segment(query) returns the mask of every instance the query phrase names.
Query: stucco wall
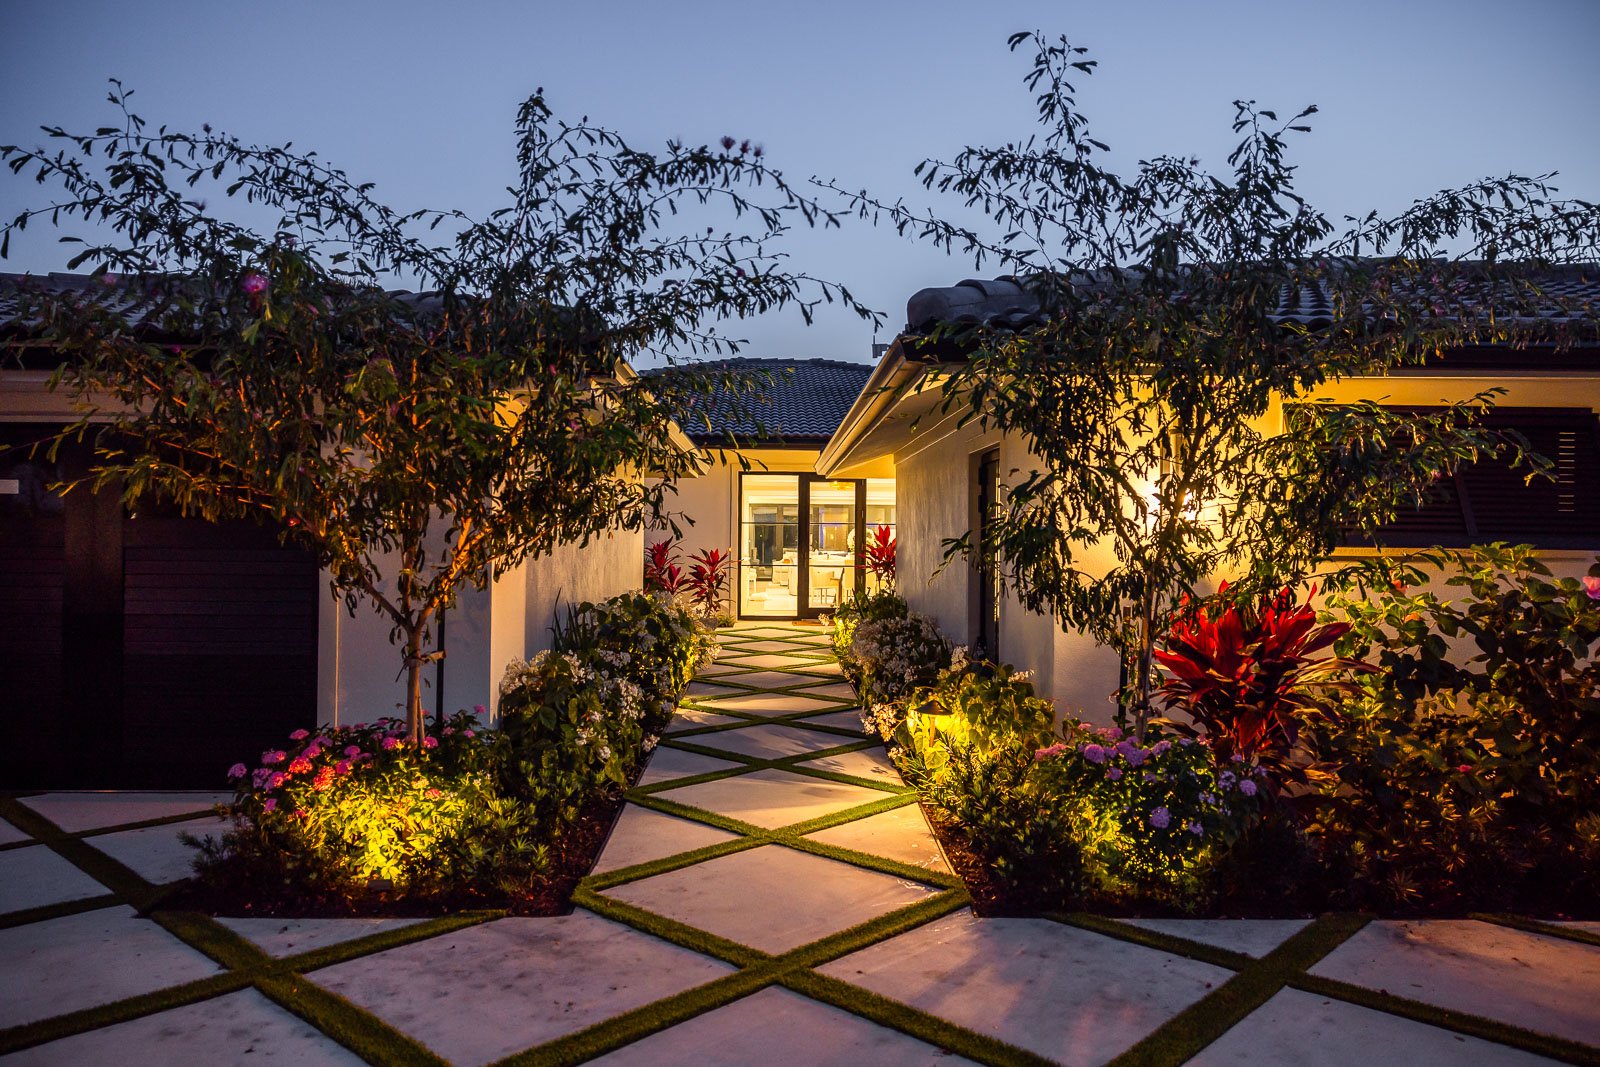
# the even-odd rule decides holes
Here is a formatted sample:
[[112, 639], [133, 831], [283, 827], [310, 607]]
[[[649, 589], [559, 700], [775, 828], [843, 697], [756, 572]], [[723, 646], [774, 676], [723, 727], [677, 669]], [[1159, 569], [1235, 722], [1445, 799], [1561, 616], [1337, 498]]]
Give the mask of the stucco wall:
[[933, 429], [923, 437], [913, 437], [910, 447], [895, 456], [897, 512], [897, 589], [913, 609], [936, 619], [942, 631], [958, 644], [969, 644], [974, 638], [970, 615], [971, 567], [957, 560], [942, 569], [944, 538], [958, 536], [969, 529], [969, 512], [972, 505], [970, 468], [974, 456], [994, 446], [998, 435]]

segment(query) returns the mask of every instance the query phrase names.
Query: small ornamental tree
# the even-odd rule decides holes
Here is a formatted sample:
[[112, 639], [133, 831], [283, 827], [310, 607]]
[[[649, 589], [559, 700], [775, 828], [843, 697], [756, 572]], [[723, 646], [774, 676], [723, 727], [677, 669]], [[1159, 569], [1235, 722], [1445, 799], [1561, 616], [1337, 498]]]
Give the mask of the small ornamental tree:
[[1126, 650], [1135, 715], [1142, 727], [1153, 684], [1151, 645], [1180, 599], [1214, 574], [1234, 575], [1236, 594], [1251, 599], [1304, 579], [1350, 534], [1381, 543], [1381, 526], [1429, 500], [1436, 482], [1481, 457], [1499, 455], [1539, 472], [1516, 436], [1480, 429], [1477, 415], [1495, 400], [1494, 390], [1423, 416], [1369, 403], [1333, 404], [1310, 399], [1315, 389], [1341, 379], [1385, 374], [1464, 344], [1564, 343], [1594, 333], [1596, 311], [1538, 287], [1552, 268], [1600, 259], [1600, 207], [1555, 199], [1546, 179], [1509, 176], [1427, 196], [1392, 219], [1370, 214], [1337, 225], [1296, 194], [1287, 144], [1315, 107], [1285, 122], [1250, 102], [1236, 102], [1233, 129], [1241, 138], [1225, 173], [1212, 174], [1188, 157], [1154, 156], [1126, 174], [1111, 169], [1076, 104], [1072, 78], [1093, 73], [1083, 49], [1024, 32], [1009, 43], [1035, 52], [1026, 83], [1035, 92], [1042, 135], [1019, 143], [966, 149], [949, 162], [927, 160], [917, 169], [929, 189], [956, 195], [985, 220], [973, 227], [850, 193], [859, 213], [1015, 276], [1039, 305], [1023, 324], [940, 325], [921, 341], [929, 359], [945, 353], [943, 411], [1023, 439], [1032, 454], [1031, 469], [1014, 472], [979, 547], [966, 536], [947, 542], [947, 556], [980, 553], [1023, 605]]
[[[258, 518], [317, 554], [352, 613], [364, 598], [386, 617], [402, 650], [410, 738], [423, 740], [421, 681], [432, 625], [465, 582], [481, 587], [522, 560], [615, 527], [635, 530], [660, 519], [664, 491], [695, 464], [671, 418], [702, 391], [739, 396], [746, 383], [676, 365], [642, 383], [624, 361], [657, 352], [672, 359], [737, 349], [717, 328], [725, 320], [793, 305], [808, 319], [817, 302], [838, 300], [870, 317], [845, 289], [784, 269], [772, 242], [793, 223], [833, 225], [837, 220], [790, 187], [749, 142], [643, 151], [601, 126], [556, 120], [539, 91], [522, 104], [516, 123], [518, 169], [507, 205], [478, 220], [457, 211], [397, 211], [314, 154], [248, 144], [206, 128], [196, 135], [151, 128], [128, 108], [129, 93], [113, 82], [118, 123], [85, 135], [44, 127], [55, 149], [0, 148], [10, 171], [60, 191], [49, 205], [21, 213], [0, 231], [0, 255], [29, 223], [87, 224], [68, 270], [89, 264], [99, 283], [81, 289], [23, 288], [18, 316], [28, 344], [59, 354], [55, 384], [86, 406], [72, 432], [95, 441], [94, 483], [121, 483], [129, 500], [157, 496], [205, 519]], [[268, 226], [254, 229], [208, 210], [200, 191], [211, 185]], [[425, 292], [386, 292], [398, 280]]]

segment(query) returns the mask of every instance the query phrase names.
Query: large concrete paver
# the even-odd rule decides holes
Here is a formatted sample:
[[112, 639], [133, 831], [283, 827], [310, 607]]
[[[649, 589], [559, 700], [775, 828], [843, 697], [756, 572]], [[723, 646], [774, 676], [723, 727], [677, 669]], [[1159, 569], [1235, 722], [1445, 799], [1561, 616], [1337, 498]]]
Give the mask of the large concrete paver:
[[733, 769], [741, 764], [659, 745], [654, 751], [639, 780], [638, 785], [649, 785], [713, 772]]
[[253, 989], [249, 989], [36, 1046], [0, 1059], [8, 1067], [65, 1067], [69, 1065], [117, 1064], [121, 1067], [171, 1067], [175, 1065], [272, 1064], [284, 1067], [354, 1067], [365, 1062], [304, 1021], [277, 1006]]
[[208, 817], [200, 819], [93, 836], [87, 839], [88, 844], [124, 864], [145, 880], [157, 884], [175, 882], [192, 876], [197, 850], [180, 840], [185, 833], [197, 838], [218, 837], [228, 824], [226, 820]]
[[1577, 1041], [1600, 1047], [1600, 948], [1476, 921], [1378, 921], [1369, 924], [1313, 967], [1310, 973]]
[[23, 798], [21, 803], [48, 819], [65, 832], [79, 832], [187, 814], [202, 814], [215, 805], [231, 803], [232, 793], [110, 791], [106, 792], [57, 792]]
[[818, 968], [823, 973], [1065, 1064], [1101, 1064], [1116, 1056], [1232, 975], [1230, 971], [1041, 919], [982, 919], [961, 911]]
[[214, 962], [171, 935], [151, 920], [138, 918], [131, 907], [113, 907], [0, 930], [0, 1029], [56, 1016], [215, 975], [222, 969]]
[[15, 844], [30, 840], [30, 836], [19, 828], [0, 818], [0, 845]]
[[[805, 766], [872, 780], [878, 780], [897, 787], [904, 783], [884, 748], [872, 747], [818, 758], [806, 761]], [[834, 743], [850, 743], [850, 738], [836, 737]]]
[[268, 955], [278, 959], [413, 925], [424, 920], [408, 918], [325, 918], [221, 917], [217, 921], [254, 944]]
[[738, 835], [700, 823], [668, 815], [629, 803], [624, 808], [594, 867], [595, 874], [611, 871], [736, 839]]
[[655, 794], [661, 798], [704, 809], [763, 828], [773, 829], [836, 813], [852, 807], [883, 799], [887, 794], [878, 790], [795, 774], [775, 769], [764, 769], [729, 778], [668, 790]]
[[810, 1067], [914, 1067], [918, 1065], [953, 1067], [972, 1062], [890, 1029], [783, 989], [770, 987], [590, 1062], [608, 1067], [729, 1067], [806, 1065]]
[[761, 759], [775, 759], [815, 752], [851, 743], [851, 738], [779, 724], [761, 724], [738, 729], [705, 734], [688, 739], [692, 744]]
[[1153, 918], [1125, 920], [1132, 925], [1258, 958], [1266, 955], [1307, 925], [1310, 919], [1229, 919], [1219, 920]]
[[111, 891], [67, 860], [44, 845], [34, 845], [0, 852], [0, 914], [103, 895]]
[[948, 866], [919, 806], [914, 803], [866, 818], [850, 822], [808, 835], [812, 840], [939, 871], [948, 871]]
[[923, 899], [937, 891], [930, 887], [775, 845], [766, 845], [610, 889], [605, 895], [763, 951], [781, 953]]
[[555, 918], [506, 918], [364, 957], [315, 972], [315, 981], [369, 1010], [457, 1065], [483, 1064], [582, 1029], [651, 1002], [721, 977], [732, 969], [724, 964], [581, 910]]
[[1298, 1067], [1351, 1067], [1363, 1064], [1409, 1064], [1421, 1067], [1536, 1067], [1557, 1061], [1375, 1010], [1286, 988], [1187, 1062], [1192, 1067], [1227, 1067], [1231, 1065], [1294, 1065]]

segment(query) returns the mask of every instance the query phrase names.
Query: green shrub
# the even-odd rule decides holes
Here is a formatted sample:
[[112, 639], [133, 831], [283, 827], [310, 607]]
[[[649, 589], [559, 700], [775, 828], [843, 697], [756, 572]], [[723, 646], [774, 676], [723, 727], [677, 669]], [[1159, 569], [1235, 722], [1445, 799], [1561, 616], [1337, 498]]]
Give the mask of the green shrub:
[[596, 604], [586, 602], [570, 608], [554, 633], [553, 650], [574, 654], [593, 669], [618, 675], [640, 687], [646, 734], [659, 735], [669, 721], [676, 701], [698, 670], [709, 664], [716, 653], [715, 633], [683, 605], [668, 597], [642, 593], [626, 593]]
[[851, 598], [843, 602], [830, 619], [832, 646], [846, 679], [859, 688], [861, 680], [861, 664], [853, 656], [851, 648], [856, 628], [863, 622], [908, 617], [909, 608], [905, 600], [886, 588], [874, 591], [854, 593]]
[[[1311, 827], [1350, 880], [1367, 891], [1373, 903], [1510, 907], [1594, 895], [1600, 861], [1600, 672], [1591, 655], [1600, 634], [1600, 579], [1555, 579], [1528, 547], [1497, 544], [1430, 557], [1428, 570], [1451, 573], [1445, 583], [1463, 594], [1454, 600], [1401, 587], [1332, 603], [1354, 626], [1339, 650], [1376, 663], [1380, 670], [1359, 679], [1359, 691], [1341, 707], [1343, 726], [1314, 733], [1313, 749], [1335, 774], [1320, 787]], [[1451, 649], [1450, 640], [1470, 640], [1475, 656]]]

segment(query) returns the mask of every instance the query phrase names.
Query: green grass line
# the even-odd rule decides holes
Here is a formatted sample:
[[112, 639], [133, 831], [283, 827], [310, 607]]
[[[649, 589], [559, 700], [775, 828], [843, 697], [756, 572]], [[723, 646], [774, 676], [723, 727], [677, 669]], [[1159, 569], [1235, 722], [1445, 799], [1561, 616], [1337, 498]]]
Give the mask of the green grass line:
[[1516, 1048], [1563, 1062], [1594, 1067], [1600, 1064], [1600, 1048], [1476, 1015], [1369, 989], [1345, 982], [1307, 974], [1297, 977], [1287, 985], [1302, 991], [1343, 1001], [1484, 1040]]
[[636, 929], [678, 946], [719, 960], [736, 967], [746, 967], [773, 960], [771, 954], [602, 894], [580, 886], [574, 893], [574, 903], [602, 917]]
[[1152, 930], [1103, 916], [1080, 912], [1046, 912], [1040, 917], [1131, 943], [1236, 971], [1255, 964], [1256, 960], [1251, 956], [1159, 931]]
[[1109, 1062], [1116, 1067], [1152, 1067], [1183, 1064], [1277, 994], [1283, 987], [1359, 931], [1369, 921], [1365, 916], [1329, 915], [1312, 922], [1262, 958], [1248, 962], [1240, 970]]
[[741, 999], [773, 983], [778, 974], [770, 964], [744, 969], [679, 994], [653, 1002], [529, 1050], [497, 1061], [494, 1067], [563, 1067], [584, 1062]]
[[112, 893], [47, 904], [0, 914], [0, 930], [6, 929], [121, 905], [125, 903], [120, 897]]
[[407, 1064], [448, 1066], [448, 1062], [421, 1043], [389, 1025], [373, 1014], [302, 976], [290, 975], [258, 978], [254, 984], [259, 991], [279, 1005], [309, 1023], [328, 1037], [373, 1064]]
[[815, 968], [903, 934], [969, 906], [971, 899], [964, 887], [948, 889], [924, 900], [913, 903], [788, 951], [779, 959], [792, 968]]
[[82, 1033], [100, 1029], [231, 993], [248, 987], [252, 983], [248, 975], [229, 972], [202, 979], [0, 1030], [0, 1056]]
[[380, 952], [444, 935], [505, 917], [505, 910], [483, 910], [444, 916], [287, 956], [275, 961], [273, 970], [307, 973]]
[[745, 851], [771, 843], [765, 836], [750, 836], [716, 843], [699, 848], [588, 876], [580, 883], [589, 889], [597, 892], [689, 867], [700, 863]]
[[779, 982], [786, 988], [854, 1015], [909, 1035], [936, 1047], [958, 1054], [976, 1062], [1004, 1067], [1053, 1067], [1054, 1061], [857, 986], [812, 971], [800, 969], [785, 973]]
[[951, 889], [965, 889], [964, 885], [958, 877], [933, 869], [923, 867], [871, 853], [830, 844], [806, 836], [775, 835], [774, 843], [798, 851], [848, 864], [855, 867], [892, 876], [903, 880], [919, 882], [934, 888]]
[[1600, 933], [1519, 916], [1495, 913], [1473, 913], [1469, 917], [1479, 921], [1567, 941], [1600, 947]]

